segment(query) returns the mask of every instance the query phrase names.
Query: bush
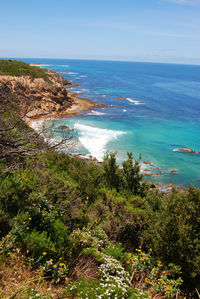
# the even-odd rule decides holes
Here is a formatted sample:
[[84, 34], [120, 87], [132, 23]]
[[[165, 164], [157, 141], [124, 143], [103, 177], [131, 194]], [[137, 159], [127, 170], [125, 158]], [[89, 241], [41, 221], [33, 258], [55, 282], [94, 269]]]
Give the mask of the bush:
[[118, 192], [124, 189], [125, 181], [122, 170], [120, 170], [119, 166], [116, 162], [116, 153], [107, 153], [109, 154], [105, 155], [103, 164], [104, 174], [105, 180], [108, 188], [112, 189], [115, 188]]
[[51, 236], [51, 240], [54, 242], [57, 254], [59, 255], [57, 256], [65, 256], [69, 257], [71, 253], [72, 249], [72, 243], [69, 237], [69, 233], [67, 228], [63, 222], [59, 219], [57, 219], [52, 225], [50, 236]]
[[116, 162], [116, 153], [111, 153], [107, 154], [104, 158], [103, 166], [105, 179], [107, 186], [109, 189], [115, 188], [119, 192], [124, 192], [125, 196], [130, 196], [130, 194], [135, 195], [139, 195], [144, 197], [148, 190], [148, 184], [143, 181], [143, 176], [140, 172], [140, 165], [138, 161], [133, 158], [133, 154], [128, 152], [127, 154], [128, 158], [127, 160], [123, 162], [123, 166], [122, 170]]
[[198, 289], [200, 288], [200, 240], [200, 190], [191, 186], [185, 193], [181, 193], [175, 190], [169, 195], [164, 197], [158, 194], [153, 194], [148, 196], [146, 204], [147, 214], [148, 215], [144, 235], [148, 247], [152, 247], [154, 254], [158, 257], [166, 264], [173, 263], [181, 266], [183, 277], [185, 287], [191, 290]]
[[[51, 241], [51, 238], [46, 234], [48, 233], [44, 231], [42, 232], [41, 233], [35, 230], [34, 230], [30, 232], [23, 232], [20, 237], [21, 238], [20, 242], [26, 249], [32, 257], [36, 260], [37, 260], [44, 255], [45, 259], [52, 256], [56, 252], [56, 248], [55, 244]], [[42, 254], [45, 253], [47, 254]]]
[[148, 185], [143, 180], [143, 176], [140, 172], [140, 166], [139, 161], [135, 160], [134, 161], [133, 154], [130, 152], [127, 153], [128, 158], [127, 160], [123, 162], [123, 172], [125, 177], [126, 183], [126, 188], [132, 193], [130, 194], [139, 195], [143, 197], [146, 195], [148, 189]]

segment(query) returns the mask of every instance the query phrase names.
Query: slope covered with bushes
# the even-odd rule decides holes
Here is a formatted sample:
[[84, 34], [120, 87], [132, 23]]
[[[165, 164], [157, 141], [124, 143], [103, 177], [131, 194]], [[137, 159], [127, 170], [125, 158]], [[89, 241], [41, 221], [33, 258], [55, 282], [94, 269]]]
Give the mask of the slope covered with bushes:
[[200, 190], [191, 186], [184, 194], [174, 189], [171, 194], [164, 194], [150, 189], [140, 173], [139, 161], [135, 161], [130, 152], [121, 169], [117, 164], [114, 153], [107, 154], [101, 167], [50, 149], [35, 132], [24, 123], [18, 115], [16, 99], [8, 92], [6, 104], [0, 111], [1, 130], [0, 135], [1, 160], [0, 165], [0, 297], [6, 298], [148, 298], [156, 296], [164, 298], [179, 298], [195, 296], [200, 288], [199, 278], [200, 272]]
[[21, 76], [26, 75], [24, 76], [29, 76], [33, 79], [34, 78], [42, 78], [46, 81], [49, 81], [48, 74], [47, 75], [48, 71], [46, 69], [38, 68], [35, 67], [23, 62], [12, 60], [0, 60], [0, 75], [15, 76]]

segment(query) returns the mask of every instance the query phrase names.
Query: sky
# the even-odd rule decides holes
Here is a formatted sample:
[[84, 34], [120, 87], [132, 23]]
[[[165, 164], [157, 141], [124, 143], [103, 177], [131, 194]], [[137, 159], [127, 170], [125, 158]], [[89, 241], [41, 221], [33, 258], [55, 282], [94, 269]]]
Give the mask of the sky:
[[200, 0], [9, 0], [5, 1], [0, 0], [0, 57], [41, 58], [91, 59], [114, 60], [140, 61], [195, 64], [200, 64]]

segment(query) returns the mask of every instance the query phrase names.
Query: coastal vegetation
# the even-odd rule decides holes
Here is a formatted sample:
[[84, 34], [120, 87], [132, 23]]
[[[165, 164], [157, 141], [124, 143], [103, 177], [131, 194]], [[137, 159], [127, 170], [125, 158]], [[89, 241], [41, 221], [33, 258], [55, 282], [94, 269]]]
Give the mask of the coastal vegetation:
[[197, 297], [200, 287], [200, 190], [192, 186], [182, 193], [175, 188], [168, 194], [161, 192], [146, 182], [140, 172], [139, 162], [132, 153], [127, 153], [127, 159], [120, 168], [116, 161], [116, 153], [107, 153], [101, 166], [56, 151], [43, 141], [42, 137], [34, 132], [21, 118], [17, 95], [13, 93], [3, 85], [0, 90], [1, 107], [0, 112], [0, 278], [0, 298], [142, 298], [184, 298]]
[[32, 79], [37, 78], [43, 78], [44, 80], [49, 82], [48, 71], [45, 69], [37, 67], [38, 68], [29, 65], [29, 64], [20, 61], [10, 60], [0, 60], [0, 75], [13, 76], [30, 76]]

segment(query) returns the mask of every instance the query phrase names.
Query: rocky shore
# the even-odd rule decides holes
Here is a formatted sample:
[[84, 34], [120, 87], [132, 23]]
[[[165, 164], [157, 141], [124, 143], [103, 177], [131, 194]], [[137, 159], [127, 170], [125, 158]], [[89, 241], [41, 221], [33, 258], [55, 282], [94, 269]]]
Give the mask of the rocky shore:
[[65, 79], [58, 74], [48, 69], [48, 82], [42, 78], [32, 78], [29, 76], [14, 76], [0, 75], [0, 86], [4, 86], [11, 94], [17, 98], [21, 113], [21, 117], [29, 124], [34, 120], [52, 117], [66, 117], [70, 115], [78, 114], [81, 111], [85, 111], [93, 107], [104, 107], [105, 105], [98, 104], [90, 100], [77, 97], [76, 93], [71, 92], [66, 90], [74, 86], [71, 82]]
[[[75, 85], [72, 82], [65, 79], [58, 74], [50, 70], [47, 70], [48, 76], [48, 80], [41, 78], [32, 78], [29, 76], [16, 76], [0, 75], [0, 86], [3, 86], [9, 90], [12, 96], [15, 96], [18, 101], [22, 118], [31, 126], [31, 122], [48, 118], [57, 118], [67, 117], [73, 115], [81, 114], [81, 111], [86, 111], [96, 107], [106, 108], [105, 105], [96, 103], [88, 99], [78, 97], [76, 93], [68, 91]], [[145, 177], [150, 177], [161, 176], [163, 174], [159, 167], [155, 167], [151, 162], [143, 161], [144, 168], [142, 172]], [[155, 184], [152, 185], [152, 189], [157, 188], [164, 192], [168, 192], [172, 187], [172, 185]], [[83, 154], [79, 154], [76, 156], [86, 161], [93, 161], [101, 166], [101, 163], [95, 157], [91, 156], [87, 157]], [[194, 150], [186, 148], [181, 148], [179, 151], [183, 153], [195, 154]], [[68, 130], [70, 129], [62, 125], [59, 129], [64, 130]], [[178, 170], [173, 169], [169, 171], [175, 175]], [[118, 97], [118, 99], [125, 99], [122, 97]]]

